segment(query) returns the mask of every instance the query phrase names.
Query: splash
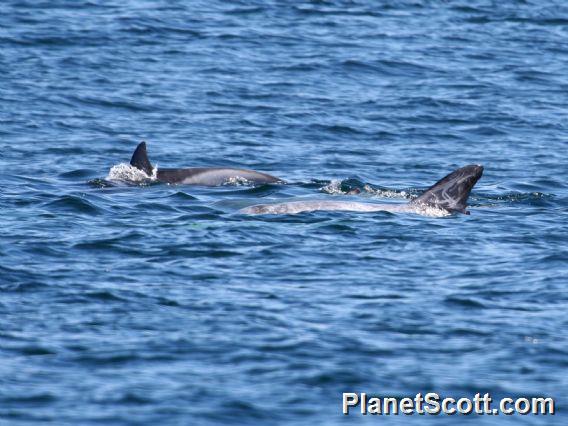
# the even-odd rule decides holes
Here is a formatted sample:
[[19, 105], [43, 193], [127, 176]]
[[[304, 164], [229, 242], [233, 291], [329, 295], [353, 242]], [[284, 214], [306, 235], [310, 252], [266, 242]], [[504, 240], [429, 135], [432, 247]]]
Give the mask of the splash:
[[157, 165], [153, 168], [153, 172], [151, 176], [149, 176], [143, 171], [129, 164], [124, 163], [120, 163], [120, 164], [113, 166], [110, 170], [106, 180], [111, 181], [115, 181], [133, 183], [145, 183], [155, 181], [157, 180], [157, 172], [158, 168]]
[[252, 182], [247, 179], [243, 177], [238, 176], [234, 176], [229, 178], [221, 185], [226, 186], [249, 186], [253, 185], [253, 182]]
[[422, 205], [415, 205], [411, 206], [408, 206], [410, 212], [420, 215], [430, 217], [445, 217], [452, 216], [452, 213], [444, 209], [439, 208], [434, 206]]
[[346, 193], [342, 188], [342, 180], [332, 180], [330, 183], [320, 188], [320, 191], [323, 192], [333, 195], [342, 195]]
[[321, 188], [320, 191], [332, 195], [348, 195], [367, 194], [379, 198], [408, 199], [413, 198], [409, 192], [392, 190], [387, 188], [374, 187], [369, 184], [366, 184], [354, 179], [345, 179], [343, 180], [333, 180]]
[[412, 197], [408, 192], [404, 191], [397, 191], [384, 188], [372, 188], [369, 184], [365, 184], [363, 189], [368, 193], [375, 196], [382, 198], [388, 198], [401, 199], [399, 198], [408, 199]]

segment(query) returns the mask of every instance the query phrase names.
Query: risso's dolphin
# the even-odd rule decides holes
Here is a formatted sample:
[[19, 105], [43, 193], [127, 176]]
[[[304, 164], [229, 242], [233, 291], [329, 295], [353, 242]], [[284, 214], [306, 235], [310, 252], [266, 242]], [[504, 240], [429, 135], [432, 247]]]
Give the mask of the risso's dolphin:
[[149, 177], [154, 175], [159, 182], [174, 184], [184, 184], [210, 186], [217, 186], [234, 181], [235, 182], [243, 181], [247, 183], [257, 184], [278, 183], [284, 183], [284, 181], [276, 177], [264, 173], [243, 169], [215, 167], [216, 168], [159, 168], [155, 169], [149, 161], [145, 142], [141, 142], [133, 153], [130, 163], [130, 165], [146, 173]]
[[479, 165], [469, 165], [454, 171], [436, 183], [417, 198], [404, 205], [367, 203], [347, 201], [328, 201], [324, 200], [296, 201], [273, 204], [266, 204], [254, 205], [243, 209], [239, 212], [247, 214], [294, 214], [302, 212], [322, 211], [330, 211], [334, 210], [341, 211], [370, 212], [385, 211], [414, 213], [431, 216], [441, 216], [456, 213], [470, 214], [466, 210], [467, 200], [473, 187], [483, 174], [483, 167]]

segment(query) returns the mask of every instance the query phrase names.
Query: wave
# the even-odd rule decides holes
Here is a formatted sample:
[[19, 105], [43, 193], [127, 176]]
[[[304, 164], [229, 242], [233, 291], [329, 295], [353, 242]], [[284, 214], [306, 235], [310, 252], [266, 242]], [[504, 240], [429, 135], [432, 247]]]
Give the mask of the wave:
[[64, 195], [53, 201], [47, 202], [44, 206], [59, 212], [77, 213], [80, 214], [97, 215], [102, 214], [104, 210], [81, 196], [73, 195]]
[[552, 201], [556, 197], [552, 194], [537, 192], [508, 192], [503, 194], [494, 194], [474, 193], [471, 195], [469, 204], [478, 207], [490, 207], [513, 204], [522, 204], [534, 206], [546, 204]]

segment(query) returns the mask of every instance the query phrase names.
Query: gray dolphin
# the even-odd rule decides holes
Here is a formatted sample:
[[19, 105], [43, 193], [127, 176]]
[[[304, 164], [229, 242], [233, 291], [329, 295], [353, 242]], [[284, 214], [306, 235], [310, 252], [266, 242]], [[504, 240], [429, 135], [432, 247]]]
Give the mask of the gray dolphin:
[[419, 197], [403, 205], [366, 203], [347, 201], [328, 201], [324, 200], [296, 201], [272, 204], [253, 205], [239, 211], [248, 214], [292, 214], [322, 210], [327, 211], [337, 210], [342, 211], [369, 212], [385, 211], [396, 212], [408, 212], [431, 216], [440, 216], [458, 212], [468, 214], [467, 208], [467, 200], [473, 187], [482, 175], [484, 168], [480, 165], [469, 165], [454, 171], [429, 188]]
[[[284, 183], [284, 181], [276, 177], [263, 173], [245, 169], [225, 168], [158, 168], [156, 172], [156, 177], [159, 182], [174, 184], [185, 184], [209, 186], [218, 186], [229, 182], [243, 180], [249, 183], [256, 184], [279, 183]], [[154, 169], [149, 160], [147, 155], [146, 142], [141, 142], [133, 153], [130, 164], [138, 169], [143, 171], [149, 176], [153, 175]]]

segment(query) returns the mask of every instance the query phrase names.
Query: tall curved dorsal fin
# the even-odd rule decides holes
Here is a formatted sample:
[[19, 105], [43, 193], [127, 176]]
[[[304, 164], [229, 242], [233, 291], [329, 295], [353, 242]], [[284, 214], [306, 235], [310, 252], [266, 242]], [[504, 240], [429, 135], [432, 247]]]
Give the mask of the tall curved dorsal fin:
[[410, 202], [413, 204], [422, 204], [441, 208], [453, 212], [467, 213], [466, 209], [467, 205], [467, 200], [473, 187], [481, 177], [483, 172], [483, 167], [479, 165], [469, 165], [456, 170], [443, 178], [428, 189], [419, 197]]
[[153, 168], [147, 156], [146, 144], [144, 141], [139, 144], [134, 152], [130, 161], [131, 165], [145, 172], [148, 176], [152, 176]]

